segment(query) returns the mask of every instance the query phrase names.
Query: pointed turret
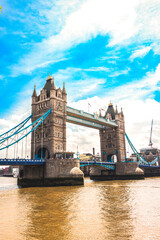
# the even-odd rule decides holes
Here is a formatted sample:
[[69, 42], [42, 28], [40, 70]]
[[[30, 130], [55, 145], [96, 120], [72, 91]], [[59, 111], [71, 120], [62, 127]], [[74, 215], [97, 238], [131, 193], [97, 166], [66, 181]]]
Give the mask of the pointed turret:
[[115, 114], [118, 114], [117, 104], [116, 107]]
[[121, 115], [124, 116], [122, 107], [121, 110]]
[[32, 96], [33, 97], [37, 97], [36, 89], [36, 85], [34, 85], [34, 90]]
[[54, 76], [51, 81], [51, 90], [56, 90], [56, 87], [54, 81]]
[[65, 83], [64, 81], [63, 84], [63, 89], [62, 90], [63, 94], [66, 94]]

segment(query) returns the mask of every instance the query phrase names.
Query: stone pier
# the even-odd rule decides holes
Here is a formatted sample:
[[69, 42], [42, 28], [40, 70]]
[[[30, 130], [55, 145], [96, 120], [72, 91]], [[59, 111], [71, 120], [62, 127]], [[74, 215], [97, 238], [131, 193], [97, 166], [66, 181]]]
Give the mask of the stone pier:
[[107, 169], [103, 167], [97, 166], [92, 167], [90, 171], [90, 178], [93, 180], [104, 180], [102, 181], [111, 180], [122, 180], [139, 179], [144, 179], [144, 172], [143, 170], [139, 168], [138, 163], [134, 162], [117, 162], [114, 171], [110, 170], [107, 170]]
[[20, 171], [20, 175], [18, 179], [18, 185], [22, 187], [35, 187], [42, 186], [40, 187], [59, 186], [66, 186], [79, 185], [83, 185], [84, 183], [84, 177], [83, 173], [79, 168], [79, 161], [74, 159], [47, 159], [46, 163], [45, 165], [37, 166], [25, 166], [21, 167]]

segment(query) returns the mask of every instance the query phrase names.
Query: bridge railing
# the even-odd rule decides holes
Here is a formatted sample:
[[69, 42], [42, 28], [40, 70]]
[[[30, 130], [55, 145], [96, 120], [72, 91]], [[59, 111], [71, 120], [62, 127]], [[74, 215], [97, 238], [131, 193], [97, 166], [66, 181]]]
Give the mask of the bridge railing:
[[80, 167], [87, 166], [94, 166], [95, 165], [99, 166], [104, 167], [110, 170], [115, 170], [115, 163], [107, 162], [103, 162], [89, 161], [80, 161]]
[[40, 160], [32, 159], [0, 159], [0, 165], [13, 165], [11, 166], [18, 165], [44, 165], [45, 163], [45, 159], [38, 159]]

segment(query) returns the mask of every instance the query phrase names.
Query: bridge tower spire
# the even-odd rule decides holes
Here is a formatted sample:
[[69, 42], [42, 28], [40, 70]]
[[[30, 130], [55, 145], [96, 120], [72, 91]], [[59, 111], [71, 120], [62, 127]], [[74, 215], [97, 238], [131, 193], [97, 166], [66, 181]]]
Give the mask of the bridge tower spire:
[[[51, 112], [45, 121], [37, 129], [35, 134], [32, 134], [31, 143], [31, 158], [53, 158], [55, 152], [66, 152], [66, 114], [67, 100], [67, 96], [66, 89], [64, 92], [64, 85], [63, 90], [60, 88], [56, 89], [54, 82], [54, 78], [49, 74], [46, 81], [45, 85], [38, 96], [37, 95], [35, 88], [32, 97], [32, 122], [41, 116], [51, 108]], [[43, 144], [41, 143], [43, 138]]]

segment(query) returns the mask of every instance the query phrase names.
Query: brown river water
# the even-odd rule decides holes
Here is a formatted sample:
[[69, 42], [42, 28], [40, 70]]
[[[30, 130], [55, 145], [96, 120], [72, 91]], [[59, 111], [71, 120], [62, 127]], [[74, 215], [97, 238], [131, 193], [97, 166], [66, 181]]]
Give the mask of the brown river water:
[[16, 184], [17, 179], [0, 177], [0, 240], [89, 240], [160, 240], [160, 178], [148, 178], [144, 180], [123, 181], [97, 182], [92, 181], [88, 178], [85, 179], [85, 185], [76, 187], [63, 187], [33, 188], [19, 189]]

